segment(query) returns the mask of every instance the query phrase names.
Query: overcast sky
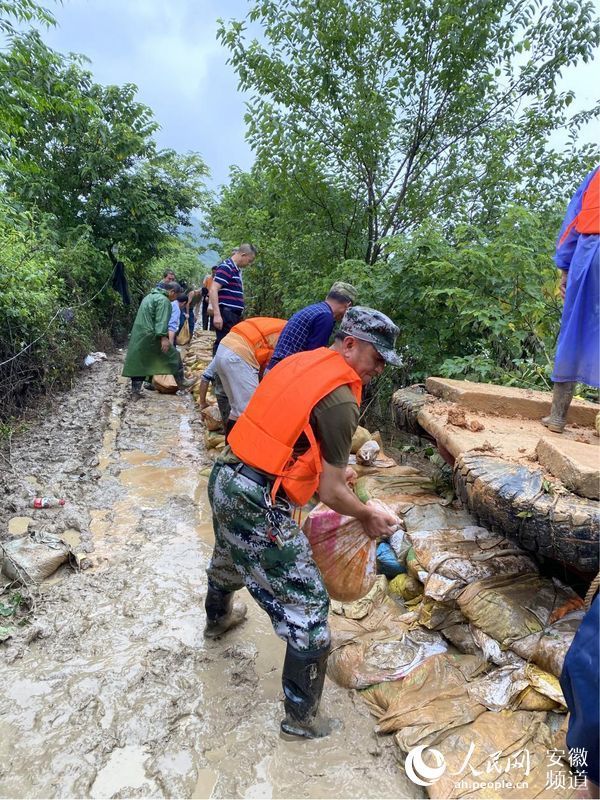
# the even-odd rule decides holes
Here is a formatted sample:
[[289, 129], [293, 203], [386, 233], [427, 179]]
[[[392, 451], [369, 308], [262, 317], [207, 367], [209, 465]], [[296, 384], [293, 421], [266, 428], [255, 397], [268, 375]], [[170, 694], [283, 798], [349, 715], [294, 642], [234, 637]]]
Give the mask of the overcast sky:
[[[231, 67], [226, 64], [227, 52], [216, 40], [217, 18], [244, 18], [250, 5], [248, 0], [64, 0], [62, 5], [50, 5], [59, 26], [44, 33], [44, 39], [53, 48], [63, 53], [74, 52], [85, 54], [91, 61], [90, 68], [98, 82], [104, 84], [135, 83], [139, 88], [139, 99], [152, 108], [161, 128], [157, 136], [159, 144], [183, 152], [191, 150], [199, 152], [211, 170], [213, 186], [226, 182], [230, 165], [235, 164], [246, 170], [252, 165], [252, 154], [244, 138], [244, 99], [237, 90], [237, 79]], [[578, 108], [592, 105], [599, 92], [600, 81], [597, 62], [569, 70], [565, 75], [562, 88], [576, 89]], [[588, 128], [586, 139], [598, 139], [598, 129]]]

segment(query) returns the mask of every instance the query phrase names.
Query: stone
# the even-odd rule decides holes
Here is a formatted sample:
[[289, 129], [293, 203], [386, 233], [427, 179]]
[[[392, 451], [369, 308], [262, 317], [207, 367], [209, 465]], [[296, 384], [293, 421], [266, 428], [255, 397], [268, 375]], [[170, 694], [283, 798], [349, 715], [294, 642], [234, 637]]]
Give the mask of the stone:
[[556, 437], [551, 438], [543, 437], [538, 443], [536, 450], [540, 464], [546, 468], [552, 475], [560, 479], [563, 484], [572, 491], [581, 496], [593, 499], [600, 499], [600, 448], [596, 445], [588, 444]]
[[[520, 417], [526, 419], [540, 419], [550, 413], [552, 393], [490, 384], [455, 380], [436, 377], [429, 377], [426, 382], [427, 392], [446, 401], [452, 401], [465, 408], [478, 412], [496, 414], [507, 417]], [[574, 399], [571, 404], [567, 419], [567, 424], [575, 424], [594, 428], [599, 406], [588, 401]]]

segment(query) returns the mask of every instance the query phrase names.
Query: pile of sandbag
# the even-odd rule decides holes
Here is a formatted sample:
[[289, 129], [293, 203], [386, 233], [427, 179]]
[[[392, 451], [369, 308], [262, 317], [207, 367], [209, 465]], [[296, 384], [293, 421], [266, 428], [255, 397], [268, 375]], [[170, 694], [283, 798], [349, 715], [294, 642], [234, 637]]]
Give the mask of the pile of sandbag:
[[[430, 481], [413, 468], [402, 467], [378, 470], [363, 468], [354, 490], [362, 501], [381, 501], [398, 514], [403, 524], [377, 552], [376, 566], [381, 574], [367, 595], [354, 603], [331, 603], [332, 650], [328, 667], [328, 676], [344, 687], [357, 689], [377, 719], [377, 732], [394, 733], [397, 746], [411, 760], [417, 747], [436, 748], [443, 768], [427, 788], [430, 797], [552, 797], [547, 787], [547, 751], [556, 745], [556, 731], [567, 709], [558, 679], [565, 656], [583, 616], [583, 601], [573, 590], [556, 579], [541, 576], [535, 559], [511, 540], [474, 524], [472, 516], [437, 496]], [[567, 765], [558, 763], [552, 767], [569, 785]], [[500, 769], [513, 786], [495, 784]]]

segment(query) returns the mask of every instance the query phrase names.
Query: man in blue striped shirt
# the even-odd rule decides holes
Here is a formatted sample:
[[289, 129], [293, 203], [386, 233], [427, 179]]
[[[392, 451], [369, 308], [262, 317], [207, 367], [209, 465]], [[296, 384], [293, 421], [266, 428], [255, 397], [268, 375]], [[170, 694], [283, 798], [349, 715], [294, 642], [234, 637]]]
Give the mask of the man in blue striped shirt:
[[256, 249], [252, 244], [243, 243], [233, 252], [231, 256], [218, 266], [209, 290], [209, 301], [213, 309], [213, 326], [216, 332], [216, 337], [213, 349], [214, 356], [220, 342], [233, 326], [239, 322], [242, 316], [244, 308], [244, 291], [241, 270], [252, 263], [256, 256]]
[[335, 322], [341, 320], [348, 308], [357, 301], [357, 292], [355, 287], [350, 284], [338, 281], [334, 283], [324, 301], [307, 306], [294, 314], [283, 329], [267, 369], [272, 369], [275, 365], [288, 356], [301, 351], [305, 351], [327, 346], [332, 333]]

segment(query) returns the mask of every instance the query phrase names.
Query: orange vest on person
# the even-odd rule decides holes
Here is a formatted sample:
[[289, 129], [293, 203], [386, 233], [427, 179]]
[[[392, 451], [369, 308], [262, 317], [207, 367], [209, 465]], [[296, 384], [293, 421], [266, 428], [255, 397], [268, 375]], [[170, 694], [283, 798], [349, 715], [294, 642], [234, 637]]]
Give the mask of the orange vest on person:
[[561, 245], [573, 228], [580, 234], [600, 234], [600, 168], [597, 169], [583, 195], [581, 207], [580, 211], [567, 227], [559, 241], [559, 246]]
[[264, 368], [272, 356], [274, 348], [272, 344], [268, 341], [267, 337], [273, 334], [281, 332], [287, 321], [279, 318], [257, 317], [243, 320], [232, 327], [230, 332], [235, 333], [243, 337], [250, 345], [253, 348], [256, 359], [261, 368]]
[[[340, 386], [349, 384], [358, 405], [361, 400], [362, 384], [359, 376], [337, 352], [325, 347], [289, 356], [269, 372], [259, 386], [228, 437], [228, 442], [234, 454], [246, 464], [263, 472], [277, 476], [271, 494], [272, 502], [281, 486], [291, 502], [299, 506], [304, 505], [317, 490], [322, 469], [320, 449], [309, 421], [312, 410], [321, 399]], [[309, 441], [309, 449], [297, 458], [293, 457], [294, 445], [303, 432]]]

